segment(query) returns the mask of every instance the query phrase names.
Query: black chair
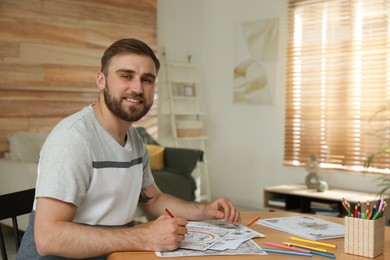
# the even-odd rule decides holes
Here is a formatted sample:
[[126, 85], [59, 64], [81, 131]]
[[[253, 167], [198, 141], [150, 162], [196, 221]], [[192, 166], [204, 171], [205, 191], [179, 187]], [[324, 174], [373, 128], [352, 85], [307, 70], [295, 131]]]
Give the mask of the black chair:
[[[33, 205], [35, 193], [35, 188], [33, 189], [25, 190], [8, 194], [0, 195], [0, 220], [12, 218], [13, 230], [15, 241], [17, 251], [20, 245], [21, 240], [21, 236], [18, 227], [17, 216], [26, 214], [31, 213]], [[7, 260], [8, 259], [5, 246], [4, 237], [0, 226], [0, 244], [1, 252], [3, 260]]]

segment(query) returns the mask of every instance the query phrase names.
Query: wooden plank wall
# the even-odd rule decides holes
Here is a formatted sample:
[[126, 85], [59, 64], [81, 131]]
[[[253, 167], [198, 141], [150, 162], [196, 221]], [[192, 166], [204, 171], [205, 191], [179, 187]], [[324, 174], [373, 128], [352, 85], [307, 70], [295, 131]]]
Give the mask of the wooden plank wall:
[[[157, 51], [156, 22], [156, 0], [4, 0], [0, 0], [0, 157], [9, 149], [7, 136], [17, 131], [48, 131], [60, 120], [70, 114], [95, 101], [97, 97], [97, 89], [95, 83], [95, 77], [100, 65], [100, 58], [104, 50], [113, 42], [118, 39], [132, 37], [141, 39]], [[151, 115], [156, 114], [155, 108]]]

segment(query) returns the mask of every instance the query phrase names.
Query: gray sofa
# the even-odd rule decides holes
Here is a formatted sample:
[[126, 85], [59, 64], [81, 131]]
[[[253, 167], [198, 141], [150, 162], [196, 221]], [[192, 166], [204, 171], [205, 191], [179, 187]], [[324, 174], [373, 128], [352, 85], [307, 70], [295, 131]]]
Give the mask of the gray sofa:
[[[164, 152], [164, 168], [161, 170], [153, 170], [152, 173], [155, 179], [156, 184], [161, 190], [161, 191], [172, 195], [188, 201], [195, 201], [195, 196], [196, 184], [192, 174], [193, 171], [197, 165], [197, 163], [203, 160], [203, 150], [185, 148], [165, 147]], [[145, 144], [161, 145], [157, 141], [152, 138], [143, 127], [137, 127], [136, 129], [142, 138]]]

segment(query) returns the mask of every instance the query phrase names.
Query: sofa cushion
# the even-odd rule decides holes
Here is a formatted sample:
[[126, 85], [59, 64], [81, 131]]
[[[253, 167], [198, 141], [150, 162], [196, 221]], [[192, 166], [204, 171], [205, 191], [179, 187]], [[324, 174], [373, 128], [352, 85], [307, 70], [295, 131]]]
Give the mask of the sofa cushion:
[[9, 134], [8, 139], [10, 146], [9, 154], [9, 158], [13, 160], [25, 162], [30, 162], [37, 163], [38, 161], [40, 150], [48, 134], [47, 132], [17, 132], [10, 135]]
[[163, 146], [146, 144], [147, 145], [145, 145], [148, 151], [150, 158], [150, 166], [152, 170], [162, 170], [164, 167], [164, 152], [165, 148]]
[[171, 147], [165, 147], [164, 156], [164, 160], [165, 166], [164, 170], [175, 173], [183, 175], [191, 176], [192, 173], [196, 166], [199, 161], [203, 161], [203, 151], [196, 149], [181, 148]]
[[155, 180], [156, 184], [162, 192], [169, 194], [187, 201], [194, 201], [195, 197], [196, 183], [194, 179], [190, 176], [181, 175], [170, 172], [164, 170], [162, 171], [153, 171], [152, 173]]

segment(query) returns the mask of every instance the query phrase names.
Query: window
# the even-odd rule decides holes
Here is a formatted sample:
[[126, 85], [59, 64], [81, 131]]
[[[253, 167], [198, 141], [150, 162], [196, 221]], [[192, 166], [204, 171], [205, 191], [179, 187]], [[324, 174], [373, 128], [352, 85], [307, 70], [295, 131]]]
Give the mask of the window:
[[[390, 144], [390, 134], [387, 130], [390, 124], [390, 0], [289, 0], [289, 31], [285, 126], [285, 141], [284, 164], [292, 166], [302, 166], [314, 152], [323, 168], [327, 168], [362, 172], [366, 157]], [[374, 172], [390, 174], [390, 156], [384, 155], [377, 158], [370, 170]]]

